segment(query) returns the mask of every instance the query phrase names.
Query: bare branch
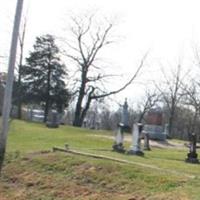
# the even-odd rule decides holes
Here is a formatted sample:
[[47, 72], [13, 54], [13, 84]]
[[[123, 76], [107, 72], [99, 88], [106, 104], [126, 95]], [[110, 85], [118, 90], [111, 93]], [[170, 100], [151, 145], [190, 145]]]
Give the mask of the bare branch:
[[111, 92], [100, 95], [94, 96], [92, 97], [93, 99], [102, 98], [115, 94], [116, 94], [122, 91], [133, 82], [139, 73], [142, 68], [144, 64], [144, 62], [148, 54], [147, 52], [142, 59], [140, 64], [138, 68], [137, 69], [137, 70], [131, 79], [123, 86], [119, 89], [114, 91], [111, 91]]
[[91, 65], [93, 62], [98, 52], [104, 44], [105, 41], [108, 34], [112, 27], [112, 24], [109, 24], [109, 25], [105, 31], [100, 42], [100, 43], [89, 57], [88, 62], [89, 60], [88, 65]]

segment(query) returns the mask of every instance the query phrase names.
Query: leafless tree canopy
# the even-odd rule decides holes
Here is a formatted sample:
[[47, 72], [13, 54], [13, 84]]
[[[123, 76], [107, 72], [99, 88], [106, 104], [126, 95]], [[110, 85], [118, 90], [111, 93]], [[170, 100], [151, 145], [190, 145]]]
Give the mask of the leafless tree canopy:
[[187, 72], [183, 74], [182, 71], [181, 65], [180, 64], [174, 69], [176, 70], [171, 71], [171, 74], [167, 74], [164, 70], [162, 70], [163, 78], [164, 76], [164, 81], [161, 85], [165, 87], [161, 88], [157, 83], [156, 86], [157, 88], [160, 92], [162, 96], [164, 102], [168, 109], [169, 113], [169, 117], [168, 121], [169, 125], [169, 133], [172, 137], [172, 132], [174, 120], [175, 115], [177, 106], [180, 102], [180, 101], [184, 94], [182, 89], [182, 84], [184, 80], [188, 74], [188, 72]]
[[145, 114], [159, 102], [160, 100], [161, 95], [160, 92], [156, 91], [157, 90], [149, 91], [151, 90], [146, 90], [145, 95], [142, 100], [142, 102], [139, 102], [139, 107], [140, 113], [138, 121], [140, 124], [144, 119]]
[[70, 51], [65, 53], [67, 57], [76, 63], [78, 76], [75, 80], [75, 88], [79, 87], [75, 92], [77, 95], [77, 100], [75, 112], [74, 126], [81, 126], [88, 110], [90, 106], [92, 100], [97, 100], [108, 96], [114, 94], [118, 93], [125, 89], [135, 78], [139, 72], [143, 65], [146, 55], [145, 55], [140, 64], [138, 68], [130, 80], [121, 87], [117, 89], [112, 91], [108, 91], [106, 87], [107, 81], [111, 79], [117, 75], [111, 74], [107, 74], [103, 64], [99, 61], [99, 56], [104, 49], [108, 46], [114, 42], [112, 35], [113, 24], [106, 20], [102, 23], [98, 23], [93, 15], [80, 18], [72, 18], [72, 25], [70, 30], [73, 36], [73, 41], [65, 41], [66, 45], [69, 47]]

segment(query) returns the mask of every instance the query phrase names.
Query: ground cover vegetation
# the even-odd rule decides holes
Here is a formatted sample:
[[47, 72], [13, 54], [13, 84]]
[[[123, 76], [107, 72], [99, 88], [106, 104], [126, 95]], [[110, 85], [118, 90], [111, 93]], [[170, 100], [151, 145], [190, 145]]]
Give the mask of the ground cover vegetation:
[[[42, 199], [46, 200], [53, 199], [126, 199], [156, 199], [199, 199], [199, 165], [186, 164], [184, 161], [188, 149], [154, 148], [150, 152], [146, 152], [144, 157], [132, 156], [117, 153], [112, 151], [112, 132], [99, 131], [77, 128], [69, 126], [62, 126], [58, 129], [48, 129], [42, 124], [15, 120], [11, 122], [5, 165], [2, 174], [0, 188], [0, 199], [8, 200], [13, 199]], [[97, 159], [58, 152], [52, 152], [52, 146], [63, 146], [67, 143], [71, 149], [72, 149], [129, 161], [131, 163], [122, 163], [101, 159]], [[127, 148], [131, 145], [127, 141], [125, 145]]]

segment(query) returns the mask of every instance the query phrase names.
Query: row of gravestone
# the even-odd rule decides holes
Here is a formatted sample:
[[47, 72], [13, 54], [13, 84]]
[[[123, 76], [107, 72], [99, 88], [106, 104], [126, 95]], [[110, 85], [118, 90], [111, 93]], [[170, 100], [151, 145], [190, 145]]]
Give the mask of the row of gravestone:
[[[132, 144], [131, 148], [126, 152], [129, 154], [138, 155], [143, 156], [144, 154], [141, 147], [141, 142], [142, 136], [144, 139], [144, 150], [151, 150], [149, 143], [149, 136], [147, 132], [145, 131], [143, 131], [143, 125], [138, 123], [133, 125], [132, 138]], [[124, 124], [120, 123], [118, 125], [118, 130], [116, 135], [115, 140], [113, 147], [113, 150], [121, 153], [125, 153], [126, 151], [123, 144], [124, 142], [124, 132], [125, 132], [127, 128]]]
[[[167, 137], [168, 133], [168, 124], [165, 124], [164, 132], [163, 129], [163, 116], [162, 109], [159, 107], [151, 109], [150, 109], [146, 116], [145, 117], [145, 123], [142, 130], [148, 132], [150, 138], [153, 139], [163, 141], [165, 141]], [[121, 122], [125, 127], [129, 127], [129, 121], [128, 104], [126, 99], [125, 101], [122, 108], [121, 115]]]
[[[130, 129], [129, 125], [128, 124], [128, 107], [127, 100], [125, 100], [123, 107], [121, 119], [121, 123], [118, 124], [118, 127], [113, 148], [113, 150], [118, 152], [123, 153], [127, 152], [128, 154], [144, 156], [144, 153], [141, 148], [141, 139], [144, 138], [144, 146], [143, 150], [151, 150], [149, 143], [149, 139], [166, 140], [166, 137], [168, 133], [168, 126], [166, 123], [165, 128], [163, 133], [162, 126], [162, 113], [160, 109], [155, 109], [148, 113], [146, 121], [148, 123], [144, 125], [140, 123], [136, 124], [133, 125], [132, 132], [132, 144], [131, 148], [127, 151], [125, 149], [123, 144], [124, 142], [124, 132], [125, 132]], [[197, 145], [197, 138], [195, 134], [196, 133], [192, 133], [190, 138], [189, 151], [189, 152], [185, 161], [191, 163], [199, 163], [198, 156], [197, 151], [196, 153]]]
[[[127, 151], [128, 154], [139, 155], [143, 156], [145, 154], [144, 153], [141, 148], [141, 139], [144, 138], [144, 150], [151, 150], [149, 143], [150, 134], [151, 132], [151, 139], [153, 134], [158, 135], [156, 139], [165, 140], [166, 138], [166, 126], [163, 134], [162, 131], [161, 127], [162, 121], [162, 116], [161, 112], [155, 111], [157, 112], [150, 112], [147, 119], [148, 119], [149, 124], [143, 126], [141, 123], [135, 124], [133, 125], [132, 134], [132, 144], [131, 148]], [[128, 125], [128, 105], [126, 99], [125, 102], [123, 106], [122, 119], [122, 123], [118, 123], [118, 129], [113, 147], [113, 150], [119, 152], [123, 153], [126, 152], [126, 151], [123, 144], [124, 142], [124, 132], [130, 129]], [[196, 136], [193, 132], [190, 139], [190, 144], [189, 146], [190, 150], [188, 154], [187, 155], [186, 162], [195, 163], [199, 163], [198, 156], [197, 152], [196, 151], [197, 146], [196, 143]], [[49, 112], [48, 118], [46, 123], [47, 127], [52, 128], [58, 128], [60, 121], [58, 113], [54, 110], [53, 110]]]
[[[127, 152], [127, 154], [135, 155], [144, 156], [144, 152], [142, 151], [141, 144], [141, 139], [144, 138], [144, 146], [143, 150], [151, 150], [149, 143], [149, 134], [144, 129], [143, 131], [143, 126], [141, 123], [135, 124], [133, 125], [132, 136], [132, 145], [128, 151], [125, 150], [124, 145], [124, 132], [128, 129], [126, 128], [128, 127], [121, 123], [119, 123], [118, 126], [118, 130], [116, 134], [115, 141], [112, 147], [113, 147], [113, 150], [120, 153], [124, 153]], [[191, 134], [191, 135], [189, 147], [189, 152], [185, 161], [189, 163], [199, 163], [198, 156], [197, 151], [196, 153], [197, 145], [197, 138], [195, 134]]]

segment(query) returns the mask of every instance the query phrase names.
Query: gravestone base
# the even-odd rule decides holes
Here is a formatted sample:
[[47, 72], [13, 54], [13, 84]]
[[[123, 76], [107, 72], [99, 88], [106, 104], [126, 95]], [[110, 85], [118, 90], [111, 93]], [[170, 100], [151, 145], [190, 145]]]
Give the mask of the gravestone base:
[[130, 150], [126, 153], [129, 155], [135, 155], [140, 156], [144, 156], [144, 153], [143, 152], [138, 150], [139, 151], [132, 150]]
[[189, 163], [198, 164], [199, 164], [198, 155], [199, 154], [195, 153], [191, 152], [192, 153], [188, 153], [187, 156], [188, 156], [185, 161]]
[[147, 151], [151, 151], [151, 148], [149, 147], [144, 147], [144, 150]]
[[58, 128], [60, 126], [58, 124], [50, 123], [52, 122], [47, 122], [46, 125], [48, 128]]
[[122, 143], [118, 143], [120, 144], [114, 144], [112, 147], [114, 152], [115, 151], [119, 153], [125, 153], [126, 150], [125, 149]]
[[124, 125], [122, 128], [123, 132], [128, 133], [132, 132], [131, 131], [131, 130], [130, 126]]

